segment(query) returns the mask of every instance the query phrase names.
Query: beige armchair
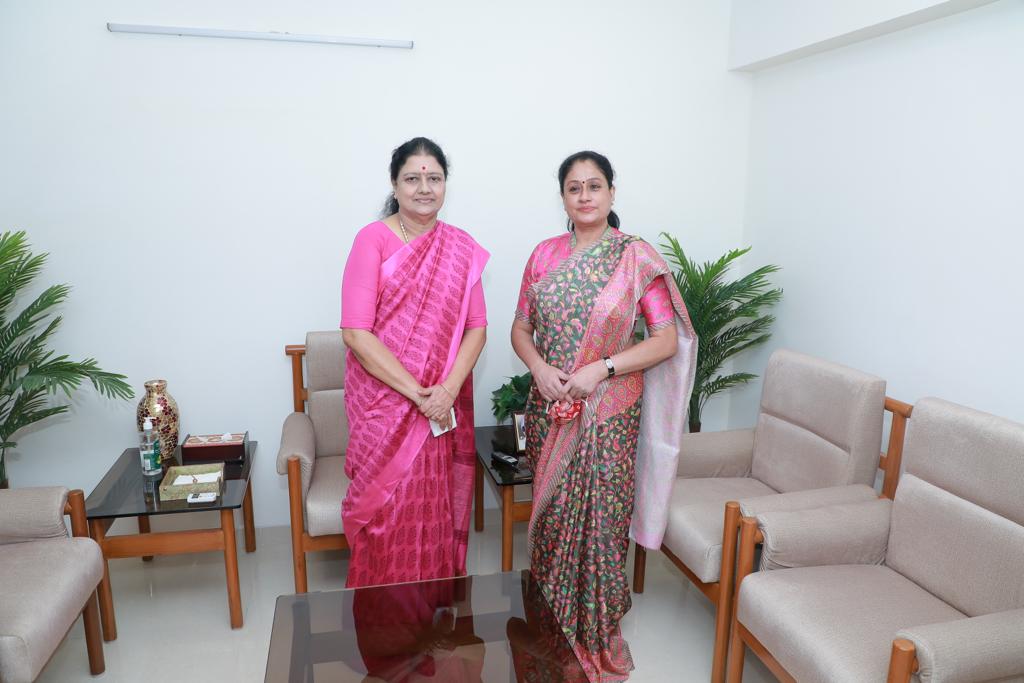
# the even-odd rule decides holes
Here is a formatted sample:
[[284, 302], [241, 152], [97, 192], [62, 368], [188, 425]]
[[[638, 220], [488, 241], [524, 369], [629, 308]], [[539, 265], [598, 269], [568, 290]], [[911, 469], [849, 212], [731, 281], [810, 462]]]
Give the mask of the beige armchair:
[[[88, 536], [83, 491], [58, 487], [0, 490], [0, 645], [0, 681], [7, 683], [28, 683], [36, 679], [81, 613], [83, 617], [90, 671], [94, 675], [102, 673], [105, 669], [97, 606], [96, 589], [104, 573], [100, 548]], [[64, 514], [71, 515], [73, 537], [69, 539]]]
[[[285, 419], [277, 461], [277, 472], [288, 477], [289, 501], [295, 587], [296, 593], [307, 593], [306, 552], [349, 548], [342, 529], [341, 504], [350, 483], [344, 472], [344, 455], [348, 439], [348, 429], [344, 401], [345, 350], [341, 330], [324, 332], [308, 332], [305, 345], [288, 345], [285, 351], [292, 361], [294, 412]], [[305, 384], [303, 368], [305, 358]]]
[[[740, 513], [736, 500], [748, 509], [802, 509], [837, 503], [875, 500], [877, 495], [872, 487], [878, 469], [885, 407], [896, 411], [890, 451], [883, 464], [887, 472], [898, 473], [904, 415], [909, 414], [909, 406], [885, 397], [885, 382], [880, 378], [793, 351], [779, 350], [772, 354], [766, 370], [757, 425], [753, 429], [687, 434], [683, 439], [662, 551], [717, 607], [715, 644], [712, 662], [712, 682], [724, 681], [731, 609], [736, 537]], [[634, 569], [634, 591], [643, 592], [646, 552], [637, 546]]]
[[[736, 608], [729, 659], [729, 681], [741, 681], [744, 650], [749, 646], [782, 681], [839, 683], [904, 682], [954, 683], [1024, 681], [1024, 426], [931, 397], [917, 402], [907, 435], [904, 470], [893, 501], [880, 500], [799, 512], [770, 512], [742, 519]], [[752, 575], [753, 546], [763, 539], [761, 571]]]

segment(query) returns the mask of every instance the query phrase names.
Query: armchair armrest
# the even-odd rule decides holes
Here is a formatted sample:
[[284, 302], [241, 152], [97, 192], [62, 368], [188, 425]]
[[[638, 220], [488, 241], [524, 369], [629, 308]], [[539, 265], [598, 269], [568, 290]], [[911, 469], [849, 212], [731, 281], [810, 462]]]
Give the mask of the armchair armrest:
[[918, 675], [923, 683], [959, 683], [1004, 680], [1024, 676], [1024, 609], [1016, 609], [981, 616], [908, 628], [899, 631], [895, 637], [910, 640], [915, 646], [919, 666]]
[[757, 515], [757, 521], [764, 537], [761, 564], [762, 570], [798, 567], [849, 564], [880, 564], [884, 561], [888, 540], [892, 500], [876, 498], [870, 501], [850, 503], [806, 510], [765, 512]]
[[283, 475], [287, 473], [287, 462], [289, 457], [295, 456], [299, 457], [303, 499], [308, 490], [312, 474], [315, 458], [315, 439], [312, 421], [306, 413], [300, 412], [294, 412], [287, 417], [282, 428], [281, 442], [276, 462], [277, 473]]
[[69, 489], [62, 487], [34, 487], [20, 489], [0, 490], [0, 545], [52, 538], [66, 538], [68, 534], [64, 520], [65, 508]]
[[861, 484], [812, 489], [760, 496], [739, 501], [741, 515], [748, 517], [754, 517], [762, 513], [781, 511], [797, 511], [851, 503], [872, 501], [878, 498], [877, 492], [871, 487]]
[[750, 473], [752, 461], [754, 429], [738, 429], [716, 432], [701, 432], [684, 434], [681, 440], [680, 454], [677, 470], [677, 478], [745, 477]]

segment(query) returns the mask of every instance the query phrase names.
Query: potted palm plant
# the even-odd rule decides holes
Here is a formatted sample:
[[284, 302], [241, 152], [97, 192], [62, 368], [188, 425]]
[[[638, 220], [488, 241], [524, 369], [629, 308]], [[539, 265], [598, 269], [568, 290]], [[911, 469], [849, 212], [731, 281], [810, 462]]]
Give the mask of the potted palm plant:
[[767, 342], [771, 335], [769, 329], [776, 318], [764, 311], [775, 305], [782, 297], [782, 289], [771, 287], [768, 276], [781, 269], [774, 265], [763, 266], [736, 280], [726, 281], [728, 271], [733, 262], [750, 251], [750, 247], [730, 251], [715, 261], [699, 264], [688, 258], [677, 240], [663, 232], [662, 252], [673, 269], [673, 275], [686, 305], [691, 322], [698, 337], [698, 352], [694, 386], [689, 405], [689, 428], [691, 432], [700, 432], [702, 411], [710, 398], [719, 393], [755, 379], [758, 375], [747, 372], [719, 374], [721, 367], [726, 361], [751, 348]]
[[47, 288], [19, 311], [15, 307], [16, 300], [33, 282], [45, 263], [47, 254], [32, 254], [24, 231], [12, 232], [0, 233], [0, 489], [8, 486], [5, 457], [8, 449], [16, 447], [13, 436], [26, 426], [67, 411], [68, 405], [53, 405], [48, 397], [62, 393], [68, 398], [87, 378], [101, 395], [131, 400], [135, 394], [123, 375], [103, 371], [92, 357], [77, 362], [49, 350], [47, 342], [59, 327], [62, 318], [52, 312], [68, 297], [70, 286], [54, 285]]

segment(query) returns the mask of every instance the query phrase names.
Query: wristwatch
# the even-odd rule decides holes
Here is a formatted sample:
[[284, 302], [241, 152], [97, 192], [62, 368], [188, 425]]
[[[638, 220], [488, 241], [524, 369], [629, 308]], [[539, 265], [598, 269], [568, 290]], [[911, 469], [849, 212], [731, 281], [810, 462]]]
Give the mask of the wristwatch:
[[603, 359], [607, 369], [607, 377], [610, 378], [615, 376], [615, 368], [612, 362], [610, 357], [605, 357]]

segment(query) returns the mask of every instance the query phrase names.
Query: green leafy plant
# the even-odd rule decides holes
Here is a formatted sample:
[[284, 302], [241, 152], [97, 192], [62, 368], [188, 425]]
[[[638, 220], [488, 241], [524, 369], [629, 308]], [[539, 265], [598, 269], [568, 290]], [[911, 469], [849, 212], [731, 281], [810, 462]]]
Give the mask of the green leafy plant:
[[62, 318], [51, 311], [64, 302], [71, 289], [66, 285], [54, 285], [47, 288], [19, 311], [15, 310], [15, 302], [37, 277], [46, 261], [47, 254], [32, 255], [24, 231], [12, 232], [0, 233], [0, 482], [7, 482], [5, 457], [7, 450], [18, 445], [11, 437], [26, 426], [68, 410], [68, 405], [52, 405], [48, 397], [62, 392], [68, 398], [87, 378], [101, 395], [130, 400], [135, 394], [123, 375], [106, 372], [99, 368], [96, 360], [89, 358], [79, 361], [69, 360], [68, 355], [57, 355], [47, 348], [47, 342], [59, 327]]
[[532, 374], [528, 372], [520, 375], [509, 377], [510, 381], [500, 387], [492, 393], [492, 402], [493, 414], [499, 424], [516, 412], [524, 412], [532, 380]]
[[772, 287], [767, 277], [781, 269], [774, 265], [763, 266], [736, 280], [727, 281], [726, 276], [733, 262], [750, 251], [750, 247], [732, 250], [715, 261], [699, 264], [688, 258], [677, 240], [667, 233], [663, 233], [662, 251], [673, 268], [673, 275], [681, 293], [698, 339], [698, 352], [695, 382], [689, 405], [689, 425], [691, 433], [700, 431], [702, 410], [712, 396], [756, 378], [754, 373], [740, 372], [724, 375], [718, 373], [725, 361], [768, 340], [771, 335], [769, 329], [776, 318], [762, 311], [773, 306], [782, 298], [782, 289]]

